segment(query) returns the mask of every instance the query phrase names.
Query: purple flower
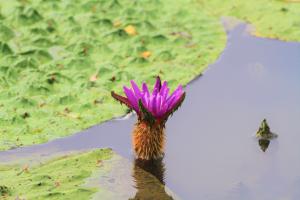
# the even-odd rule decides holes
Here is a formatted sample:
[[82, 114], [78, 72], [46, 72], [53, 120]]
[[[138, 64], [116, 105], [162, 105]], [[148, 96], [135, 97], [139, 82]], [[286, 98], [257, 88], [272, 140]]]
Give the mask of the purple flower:
[[180, 84], [175, 91], [171, 94], [169, 94], [169, 88], [167, 83], [165, 80], [162, 85], [159, 77], [158, 76], [152, 92], [150, 92], [146, 83], [143, 83], [141, 89], [137, 85], [132, 79], [131, 82], [131, 88], [124, 86], [124, 92], [127, 97], [123, 97], [112, 92], [112, 96], [116, 99], [130, 108], [136, 111], [136, 112], [140, 118], [144, 118], [145, 115], [151, 115], [154, 119], [166, 120], [170, 114], [171, 114], [180, 106], [183, 101], [185, 97], [185, 93]]

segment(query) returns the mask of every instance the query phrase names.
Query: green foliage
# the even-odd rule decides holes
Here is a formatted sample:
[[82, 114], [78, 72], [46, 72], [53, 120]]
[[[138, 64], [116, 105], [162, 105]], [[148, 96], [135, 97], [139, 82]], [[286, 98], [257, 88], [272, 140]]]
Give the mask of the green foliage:
[[30, 167], [27, 165], [23, 166], [19, 165], [0, 166], [0, 177], [1, 181], [0, 190], [0, 199], [12, 200], [17, 199], [83, 199], [90, 199], [91, 197], [97, 190], [96, 188], [89, 188], [82, 186], [85, 182], [85, 179], [91, 176], [92, 172], [98, 169], [103, 170], [99, 164], [102, 160], [106, 160], [112, 158], [112, 151], [108, 149], [101, 149], [75, 155], [71, 155], [57, 158], [53, 160], [45, 162], [45, 163]]
[[255, 26], [255, 30], [254, 35], [261, 37], [271, 38], [290, 41], [300, 41], [300, 20], [299, 15], [300, 7], [299, 0], [298, 2], [291, 0], [253, 0], [249, 1], [229, 0], [212, 0], [208, 1], [204, 0], [198, 0], [197, 3], [202, 7], [198, 9], [204, 10], [209, 13], [213, 15], [218, 17], [223, 16], [232, 16], [240, 19], [250, 23]]

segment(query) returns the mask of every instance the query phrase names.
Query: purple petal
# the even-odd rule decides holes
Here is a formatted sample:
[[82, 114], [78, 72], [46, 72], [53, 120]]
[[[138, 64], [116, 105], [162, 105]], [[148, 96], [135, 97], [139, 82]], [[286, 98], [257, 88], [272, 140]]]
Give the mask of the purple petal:
[[174, 92], [168, 97], [167, 102], [172, 96], [176, 95], [174, 96], [178, 95], [181, 95], [183, 92], [182, 87], [180, 84], [175, 91], [174, 89]]
[[159, 92], [161, 88], [161, 81], [159, 75], [156, 80], [156, 82], [153, 89], [153, 93], [152, 93], [153, 95], [155, 91], [158, 92]]
[[157, 110], [156, 114], [159, 115], [161, 110], [160, 111], [161, 107], [161, 97], [159, 94], [156, 99], [156, 106]]
[[163, 99], [164, 103], [165, 102], [168, 96], [169, 90], [169, 88], [167, 88], [162, 95]]
[[167, 83], [168, 82], [164, 81], [162, 86], [160, 90], [160, 94], [162, 95], [165, 91], [167, 88]]
[[141, 99], [142, 103], [147, 110], [152, 113], [154, 117], [158, 118], [163, 117], [170, 111], [172, 110], [181, 98], [184, 93], [181, 84], [173, 91], [171, 95], [168, 94], [170, 90], [166, 81], [162, 83], [159, 77], [157, 77], [156, 82], [153, 89], [152, 94], [150, 94], [147, 84], [143, 82], [141, 89], [138, 86], [133, 80], [130, 81], [132, 88], [124, 87], [124, 92], [126, 95], [128, 100], [127, 100], [129, 107], [131, 107], [139, 114], [140, 110], [139, 109], [138, 101]]
[[148, 109], [151, 113], [152, 112], [153, 115], [153, 96], [150, 96], [148, 104]]
[[132, 90], [128, 88], [125, 86], [123, 87], [124, 91], [124, 92], [128, 99], [131, 104], [136, 112], [139, 112], [138, 106], [138, 102]]
[[148, 88], [146, 83], [143, 83], [142, 85], [143, 93], [147, 95], [148, 98], [150, 95]]
[[147, 95], [143, 95], [141, 98], [142, 102], [144, 106], [144, 107], [148, 109], [149, 105], [149, 99], [145, 96]]
[[169, 104], [168, 111], [173, 110], [175, 105], [177, 104], [181, 97], [182, 97], [183, 93], [181, 95], [175, 96], [173, 97], [175, 97], [173, 101]]
[[133, 89], [136, 97], [138, 98], [136, 99], [140, 99], [142, 95], [142, 94], [136, 83], [132, 80], [130, 81]]
[[158, 97], [154, 96], [152, 100], [152, 109], [153, 113], [152, 113], [155, 117], [157, 113], [157, 109], [156, 98]]
[[176, 104], [180, 98], [181, 97], [177, 97], [177, 96], [172, 100], [174, 101], [170, 102], [169, 106], [169, 110], [172, 110], [173, 108]]
[[159, 94], [159, 89], [158, 88], [154, 88], [153, 93], [152, 91], [152, 96], [157, 96], [158, 92]]
[[167, 112], [168, 106], [167, 104], [164, 104], [161, 109], [161, 111], [159, 117], [161, 117]]
[[166, 101], [167, 106], [168, 104], [168, 109], [172, 107], [171, 106], [176, 99], [176, 96], [173, 95], [171, 98]]

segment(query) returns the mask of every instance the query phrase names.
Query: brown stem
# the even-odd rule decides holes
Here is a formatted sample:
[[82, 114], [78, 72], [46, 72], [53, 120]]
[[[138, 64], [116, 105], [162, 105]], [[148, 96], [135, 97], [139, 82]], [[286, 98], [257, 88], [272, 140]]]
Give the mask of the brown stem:
[[145, 121], [138, 121], [135, 126], [133, 132], [132, 139], [133, 147], [135, 151], [137, 158], [142, 159], [148, 160], [153, 159], [157, 159], [162, 157], [164, 153], [165, 140], [165, 136], [164, 131], [165, 130], [164, 125], [160, 123], [156, 123], [152, 125]]

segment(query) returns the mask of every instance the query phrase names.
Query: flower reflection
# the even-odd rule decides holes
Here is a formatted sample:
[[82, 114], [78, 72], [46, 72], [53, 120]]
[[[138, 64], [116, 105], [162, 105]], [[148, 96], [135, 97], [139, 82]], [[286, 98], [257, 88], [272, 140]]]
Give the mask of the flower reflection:
[[172, 196], [166, 192], [165, 188], [164, 177], [165, 168], [162, 159], [152, 160], [148, 160], [136, 159], [135, 162], [133, 170], [133, 177], [135, 181], [136, 185], [137, 193], [136, 191], [135, 197], [130, 199], [131, 200], [153, 199], [158, 200], [173, 200]]

